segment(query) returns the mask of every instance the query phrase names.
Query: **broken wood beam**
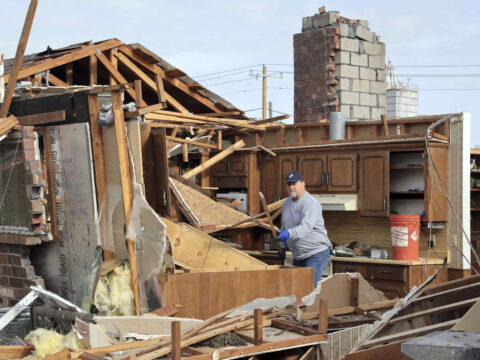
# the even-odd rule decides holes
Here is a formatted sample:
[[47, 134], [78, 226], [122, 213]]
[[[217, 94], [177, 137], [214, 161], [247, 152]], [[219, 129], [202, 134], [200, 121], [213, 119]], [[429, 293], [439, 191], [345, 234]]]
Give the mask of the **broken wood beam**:
[[217, 149], [217, 147], [215, 144], [211, 144], [197, 141], [191, 140], [175, 137], [170, 136], [166, 136], [166, 138], [167, 140], [180, 143], [193, 145], [207, 148], [212, 149]]
[[15, 87], [20, 75], [20, 69], [22, 64], [25, 51], [33, 22], [36, 10], [38, 4], [38, 0], [31, 0], [27, 13], [21, 35], [18, 44], [14, 60], [8, 75], [12, 81], [7, 80], [6, 76], [4, 76], [5, 82], [8, 82], [0, 110], [0, 119], [7, 117], [9, 108], [12, 100]]
[[244, 146], [245, 144], [243, 140], [241, 140], [230, 146], [224, 150], [203, 163], [199, 166], [185, 173], [182, 177], [187, 180], [197, 175], [225, 158], [231, 154], [236, 150]]
[[254, 309], [254, 345], [258, 345], [262, 344], [263, 340], [263, 310], [261, 309]]
[[[123, 106], [120, 92], [112, 92], [111, 97], [112, 107], [114, 118], [118, 154], [119, 156], [119, 163], [121, 183], [123, 204], [125, 216], [125, 225], [129, 227], [132, 210], [133, 196], [132, 182], [130, 170], [130, 162], [125, 123], [123, 113]], [[133, 239], [127, 238], [127, 242], [130, 265], [132, 292], [134, 293], [135, 309], [137, 315], [140, 315], [140, 303], [138, 283], [137, 265], [136, 261], [135, 244]]]
[[255, 125], [259, 125], [271, 123], [277, 121], [288, 119], [290, 118], [290, 115], [284, 114], [286, 115], [276, 116], [278, 117], [269, 118], [261, 120], [250, 122], [250, 124]]
[[327, 300], [325, 299], [320, 299], [319, 301], [318, 322], [318, 331], [323, 334], [327, 334], [328, 328], [328, 307]]
[[268, 221], [273, 238], [274, 239], [276, 239], [277, 236], [275, 227], [272, 220], [270, 212], [269, 212], [267, 203], [265, 197], [262, 192], [259, 192], [259, 196], [265, 213]]
[[171, 324], [171, 341], [172, 345], [171, 356], [171, 360], [181, 360], [181, 322], [179, 321], [173, 321]]
[[132, 118], [150, 113], [157, 110], [160, 110], [166, 107], [164, 103], [157, 103], [159, 104], [155, 104], [147, 106], [141, 107], [142, 106], [137, 106], [137, 110], [135, 111], [129, 112], [125, 112], [124, 114], [125, 118]]
[[1, 136], [7, 133], [19, 124], [19, 123], [16, 117], [12, 115], [6, 118], [0, 118], [0, 136]]
[[155, 74], [155, 82], [157, 90], [157, 95], [159, 103], [161, 103], [165, 105], [164, 108], [168, 107], [166, 106], [167, 102], [166, 95], [164, 88], [163, 80], [160, 74]]
[[[141, 108], [142, 106], [141, 101], [142, 103], [143, 98], [142, 89], [142, 84], [141, 80], [137, 79], [138, 80], [134, 80], [135, 100], [135, 105], [137, 109]], [[124, 116], [128, 118], [129, 117], [125, 114]], [[135, 115], [131, 117], [134, 117], [138, 115]]]
[[56, 111], [42, 113], [39, 113], [31, 115], [21, 116], [17, 117], [18, 122], [23, 126], [28, 126], [45, 124], [52, 123], [61, 122], [66, 120], [66, 115], [65, 110], [60, 110]]
[[388, 137], [389, 135], [388, 123], [387, 122], [386, 115], [384, 114], [381, 115], [381, 120], [383, 124], [385, 135], [386, 136]]

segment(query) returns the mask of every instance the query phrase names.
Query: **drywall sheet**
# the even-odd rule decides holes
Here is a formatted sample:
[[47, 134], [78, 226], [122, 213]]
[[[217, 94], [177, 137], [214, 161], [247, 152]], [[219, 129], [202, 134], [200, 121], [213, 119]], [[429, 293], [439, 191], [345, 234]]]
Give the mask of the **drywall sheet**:
[[55, 198], [57, 213], [58, 236], [53, 242], [42, 244], [35, 252], [34, 266], [36, 270], [45, 280], [46, 288], [80, 306], [85, 297], [89, 296], [94, 274], [93, 265], [97, 256], [96, 248], [99, 243], [96, 230], [97, 218], [93, 172], [93, 163], [91, 150], [89, 125], [85, 123], [66, 125], [48, 127], [50, 133], [53, 170], [53, 179], [55, 186]]

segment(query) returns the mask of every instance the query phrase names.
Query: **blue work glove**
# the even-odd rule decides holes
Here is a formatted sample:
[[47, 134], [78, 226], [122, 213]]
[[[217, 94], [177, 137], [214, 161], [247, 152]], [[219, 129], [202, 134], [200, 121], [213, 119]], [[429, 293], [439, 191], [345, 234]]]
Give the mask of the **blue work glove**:
[[277, 238], [278, 241], [281, 242], [286, 242], [290, 237], [290, 233], [286, 230], [281, 230], [280, 234]]

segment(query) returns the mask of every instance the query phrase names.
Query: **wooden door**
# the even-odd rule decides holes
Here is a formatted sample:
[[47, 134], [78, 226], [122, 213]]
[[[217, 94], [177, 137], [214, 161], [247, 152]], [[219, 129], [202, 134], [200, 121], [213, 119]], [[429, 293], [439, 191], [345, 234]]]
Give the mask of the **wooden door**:
[[277, 193], [281, 198], [285, 198], [288, 194], [287, 189], [285, 183], [285, 179], [289, 172], [297, 169], [297, 155], [278, 155], [278, 170]]
[[344, 154], [329, 154], [327, 158], [328, 164], [328, 168], [326, 177], [327, 189], [328, 191], [337, 192], [353, 192], [357, 191], [357, 153], [346, 153]]
[[299, 155], [299, 171], [303, 174], [307, 190], [312, 193], [317, 193], [326, 191], [326, 155], [318, 154], [306, 154], [302, 155]]
[[261, 190], [265, 197], [268, 204], [271, 204], [277, 200], [277, 180], [277, 170], [278, 166], [277, 163], [276, 158], [269, 156], [262, 156], [260, 163], [260, 182]]
[[358, 204], [360, 216], [377, 217], [389, 217], [389, 151], [380, 151], [378, 152], [370, 152], [360, 153], [359, 170], [359, 181]]
[[[438, 147], [431, 144], [430, 147], [430, 152], [433, 159], [430, 159], [426, 150], [425, 153], [425, 168], [424, 172], [425, 182], [424, 200], [425, 214], [425, 220], [430, 221], [447, 221], [448, 207], [448, 203], [446, 198], [443, 194], [444, 191], [447, 195], [449, 193], [448, 186], [448, 153], [446, 147]], [[436, 175], [433, 167], [432, 160], [437, 171]]]

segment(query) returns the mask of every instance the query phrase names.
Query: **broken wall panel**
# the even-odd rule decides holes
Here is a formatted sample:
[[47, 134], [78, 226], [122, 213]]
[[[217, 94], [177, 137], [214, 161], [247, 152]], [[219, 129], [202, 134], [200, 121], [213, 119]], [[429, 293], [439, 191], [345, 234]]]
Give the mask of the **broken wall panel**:
[[44, 277], [47, 288], [80, 306], [85, 296], [89, 295], [90, 282], [94, 276], [92, 266], [96, 257], [96, 248], [99, 243], [96, 228], [97, 224], [95, 194], [89, 128], [87, 123], [48, 127], [52, 157], [53, 173], [49, 175], [49, 179], [54, 182], [55, 199], [58, 234], [54, 242], [43, 244], [36, 249], [32, 255], [32, 260], [38, 273]]

